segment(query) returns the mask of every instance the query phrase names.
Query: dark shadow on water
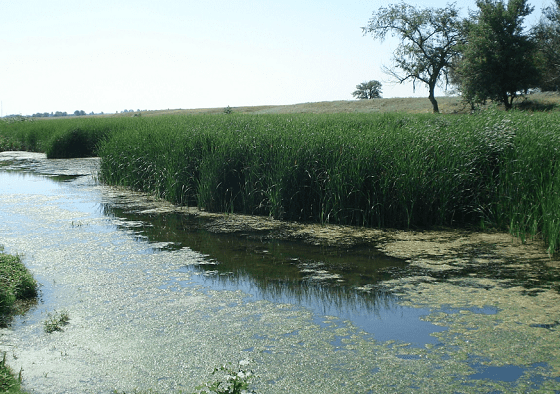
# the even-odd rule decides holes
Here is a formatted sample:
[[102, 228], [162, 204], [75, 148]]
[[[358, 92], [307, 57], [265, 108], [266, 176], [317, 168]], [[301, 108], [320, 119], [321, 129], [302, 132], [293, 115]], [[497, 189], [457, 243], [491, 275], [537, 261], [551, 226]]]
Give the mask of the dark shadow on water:
[[324, 316], [335, 316], [341, 321], [348, 320], [360, 329], [373, 335], [379, 341], [397, 340], [416, 346], [423, 346], [428, 343], [435, 344], [439, 340], [430, 334], [447, 329], [421, 320], [430, 310], [400, 305], [396, 296], [376, 285], [382, 281], [394, 278], [393, 273], [405, 268], [408, 264], [402, 260], [385, 256], [369, 245], [361, 245], [350, 247], [316, 246], [300, 241], [289, 241], [274, 239], [269, 231], [240, 232], [217, 234], [204, 229], [208, 220], [181, 214], [142, 215], [106, 204], [104, 214], [122, 218], [124, 223], [143, 223], [133, 228], [139, 239], [167, 243], [165, 249], [174, 250], [186, 247], [207, 256], [206, 263], [184, 267], [181, 271], [191, 273], [191, 283], [182, 283], [171, 280], [165, 287], [190, 286], [194, 283], [211, 289], [224, 290], [240, 290], [251, 295], [250, 301], [261, 300], [291, 304], [311, 310], [316, 317], [316, 323], [321, 324]]

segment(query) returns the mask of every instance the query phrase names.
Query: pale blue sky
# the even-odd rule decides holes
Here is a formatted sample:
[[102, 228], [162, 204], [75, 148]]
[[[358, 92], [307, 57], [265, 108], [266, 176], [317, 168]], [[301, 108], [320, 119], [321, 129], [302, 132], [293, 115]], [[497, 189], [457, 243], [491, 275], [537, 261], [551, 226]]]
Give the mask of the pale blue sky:
[[[361, 27], [366, 25], [373, 12], [390, 3], [377, 0], [304, 1], [286, 0], [241, 1], [237, 0], [182, 1], [174, 0], [0, 0], [0, 97], [3, 115], [78, 110], [111, 113], [128, 109], [196, 108], [295, 103], [354, 99], [351, 94], [357, 84], [374, 79], [383, 82], [383, 97], [427, 96], [427, 90], [420, 85], [414, 94], [411, 84], [394, 85], [380, 69], [383, 64], [390, 65], [392, 51], [397, 44], [393, 39], [380, 43], [362, 34]], [[447, 1], [417, 1], [409, 3], [424, 7], [444, 7]], [[533, 0], [536, 17], [549, 1]], [[475, 0], [457, 3], [465, 11], [475, 8]]]

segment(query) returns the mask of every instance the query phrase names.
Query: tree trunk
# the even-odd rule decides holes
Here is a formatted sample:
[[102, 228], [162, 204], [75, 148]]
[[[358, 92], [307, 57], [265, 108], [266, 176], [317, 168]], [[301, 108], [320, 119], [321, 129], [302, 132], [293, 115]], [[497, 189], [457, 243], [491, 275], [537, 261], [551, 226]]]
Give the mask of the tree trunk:
[[511, 103], [508, 96], [506, 92], [505, 94], [503, 94], [502, 100], [503, 104], [504, 102], [505, 110], [508, 111], [512, 108], [513, 99], [513, 97]]
[[433, 113], [439, 113], [439, 109], [437, 101], [435, 98], [434, 94], [435, 86], [435, 82], [432, 86], [432, 84], [430, 84], [429, 89], [429, 99], [432, 104], [433, 109]]

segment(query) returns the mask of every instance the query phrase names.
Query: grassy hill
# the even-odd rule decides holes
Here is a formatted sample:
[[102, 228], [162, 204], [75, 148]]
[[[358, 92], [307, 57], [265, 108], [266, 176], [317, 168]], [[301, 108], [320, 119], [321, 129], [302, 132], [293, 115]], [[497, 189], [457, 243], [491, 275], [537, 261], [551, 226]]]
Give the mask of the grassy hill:
[[[432, 113], [432, 107], [428, 98], [383, 98], [370, 100], [347, 100], [281, 105], [245, 106], [230, 108], [237, 113], [268, 114], [323, 113], [377, 113], [391, 112], [414, 113]], [[532, 93], [516, 100], [516, 107], [520, 109], [540, 111], [560, 111], [560, 94], [556, 92]], [[441, 114], [457, 114], [470, 112], [470, 107], [463, 102], [460, 97], [443, 96], [437, 98]], [[146, 111], [142, 112], [142, 116], [149, 116], [167, 114], [191, 114], [214, 113], [223, 113], [225, 108], [199, 108], [197, 109], [177, 109]], [[127, 112], [126, 114], [115, 114], [109, 116], [135, 116]], [[491, 103], [482, 108], [490, 108]]]

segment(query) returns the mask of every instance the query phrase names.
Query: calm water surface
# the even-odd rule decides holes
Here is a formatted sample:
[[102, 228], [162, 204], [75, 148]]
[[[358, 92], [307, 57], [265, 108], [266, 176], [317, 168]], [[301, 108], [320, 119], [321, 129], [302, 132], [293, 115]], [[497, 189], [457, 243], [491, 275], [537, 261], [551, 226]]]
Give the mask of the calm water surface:
[[[0, 349], [7, 352], [10, 365], [23, 375], [25, 388], [36, 393], [58, 393], [131, 391], [137, 388], [162, 392], [193, 391], [194, 387], [211, 379], [210, 373], [215, 366], [247, 360], [255, 373], [254, 388], [259, 392], [317, 393], [322, 392], [356, 393], [417, 391], [430, 392], [478, 392], [481, 388], [498, 387], [500, 392], [516, 392], [521, 381], [528, 382], [529, 389], [542, 389], [544, 384], [560, 384], [546, 361], [524, 365], [488, 366], [487, 359], [467, 354], [456, 359], [458, 348], [441, 339], [449, 335], [449, 327], [426, 317], [434, 314], [486, 316], [500, 314], [500, 309], [490, 305], [462, 310], [443, 305], [428, 308], [403, 302], [382, 283], [415, 274], [405, 261], [380, 254], [372, 244], [344, 247], [313, 246], [300, 241], [276, 240], [265, 232], [214, 233], [204, 230], [206, 219], [177, 213], [159, 213], [143, 208], [141, 200], [95, 182], [99, 159], [47, 160], [40, 154], [4, 154], [0, 169], [0, 242], [6, 252], [22, 254], [25, 262], [41, 285], [40, 303], [1, 332]], [[66, 309], [71, 319], [64, 332], [44, 333], [42, 325], [49, 313]]]

